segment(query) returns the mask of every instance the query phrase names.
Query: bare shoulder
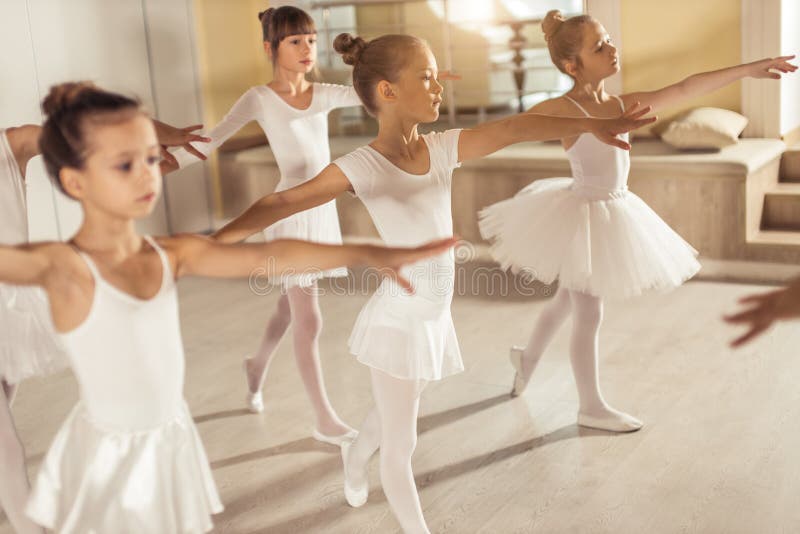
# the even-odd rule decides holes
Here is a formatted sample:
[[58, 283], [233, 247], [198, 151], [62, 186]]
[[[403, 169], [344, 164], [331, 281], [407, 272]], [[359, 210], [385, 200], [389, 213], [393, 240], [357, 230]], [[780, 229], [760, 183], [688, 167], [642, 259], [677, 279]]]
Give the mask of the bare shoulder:
[[176, 278], [183, 275], [182, 267], [186, 259], [220, 243], [208, 236], [191, 233], [182, 233], [169, 236], [161, 236], [152, 238], [165, 253]]
[[66, 268], [74, 268], [86, 264], [80, 257], [75, 248], [66, 243], [58, 241], [42, 241], [23, 245], [22, 247], [38, 255], [51, 261], [55, 264], [60, 265]]
[[214, 239], [208, 236], [192, 233], [180, 233], [170, 236], [163, 236], [153, 237], [154, 240], [171, 259], [176, 258], [180, 258], [185, 252], [208, 246], [215, 243]]
[[32, 252], [36, 267], [31, 263], [32, 268], [40, 268], [45, 286], [65, 291], [68, 287], [92, 285], [92, 274], [87, 264], [72, 246], [63, 242], [51, 241], [53, 242], [40, 242], [28, 244], [22, 247]]
[[568, 100], [563, 96], [553, 98], [551, 99], [545, 100], [535, 105], [528, 110], [528, 112], [533, 113], [560, 116], [570, 116], [575, 115], [578, 110], [576, 109], [574, 104]]

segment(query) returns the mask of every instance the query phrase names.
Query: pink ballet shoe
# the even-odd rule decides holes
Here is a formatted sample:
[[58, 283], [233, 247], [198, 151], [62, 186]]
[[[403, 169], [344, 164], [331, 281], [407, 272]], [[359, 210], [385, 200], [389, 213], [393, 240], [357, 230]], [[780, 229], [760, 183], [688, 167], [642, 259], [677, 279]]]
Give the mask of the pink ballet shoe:
[[343, 464], [344, 478], [344, 492], [347, 503], [352, 507], [357, 508], [363, 506], [366, 502], [368, 498], [369, 490], [368, 484], [364, 484], [364, 486], [359, 488], [354, 487], [349, 484], [347, 474], [347, 470], [349, 450], [352, 443], [351, 441], [346, 441], [341, 444], [341, 452]]
[[527, 386], [529, 379], [525, 381], [522, 366], [522, 359], [524, 351], [524, 347], [513, 346], [510, 350], [509, 356], [511, 363], [515, 370], [515, 374], [512, 389], [510, 393], [511, 397], [516, 397], [522, 395]]
[[[255, 392], [256, 393], [249, 391], [249, 385], [247, 385], [248, 390], [246, 396], [246, 401], [247, 409], [252, 413], [262, 413], [264, 410], [263, 396], [261, 391]], [[248, 378], [249, 378], [247, 366], [247, 357], [242, 363], [243, 370], [246, 376], [246, 385], [249, 381]]]
[[315, 428], [312, 433], [313, 438], [318, 441], [336, 446], [343, 447], [345, 443], [349, 443], [355, 440], [358, 434], [357, 431], [351, 428], [343, 434], [335, 436], [330, 436], [322, 433]]

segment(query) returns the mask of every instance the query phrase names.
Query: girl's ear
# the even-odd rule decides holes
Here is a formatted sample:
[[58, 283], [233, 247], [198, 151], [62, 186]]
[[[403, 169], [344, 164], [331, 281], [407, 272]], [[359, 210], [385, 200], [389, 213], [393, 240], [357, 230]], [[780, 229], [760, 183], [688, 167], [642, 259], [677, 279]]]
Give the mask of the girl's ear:
[[78, 200], [82, 199], [84, 196], [84, 177], [78, 170], [66, 167], [63, 167], [59, 173], [59, 179], [65, 192], [71, 197]]
[[269, 41], [264, 41], [263, 44], [264, 50], [267, 56], [271, 61], [273, 60], [273, 56], [271, 44]]
[[564, 61], [563, 64], [565, 70], [571, 77], [576, 78], [578, 71], [577, 62], [573, 60], [571, 61]]
[[397, 96], [395, 88], [392, 83], [386, 80], [381, 80], [377, 85], [376, 89], [378, 97], [383, 101], [391, 101], [396, 100]]

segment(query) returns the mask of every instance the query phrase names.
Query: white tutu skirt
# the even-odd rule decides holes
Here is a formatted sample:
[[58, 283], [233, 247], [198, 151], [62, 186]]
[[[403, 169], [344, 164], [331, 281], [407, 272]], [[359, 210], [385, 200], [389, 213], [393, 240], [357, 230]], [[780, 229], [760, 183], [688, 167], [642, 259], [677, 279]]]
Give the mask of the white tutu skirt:
[[0, 378], [11, 384], [15, 384], [33, 376], [43, 376], [63, 369], [69, 364], [66, 353], [56, 337], [46, 294], [40, 287], [0, 285]]
[[349, 349], [359, 362], [399, 379], [434, 381], [461, 372], [464, 368], [450, 309], [451, 296], [425, 297], [424, 290], [415, 284], [417, 291], [415, 295], [407, 295], [395, 284], [385, 281], [360, 312], [349, 339]]
[[[335, 200], [324, 204], [295, 214], [280, 221], [265, 229], [263, 233], [266, 240], [270, 241], [278, 239], [296, 239], [326, 244], [342, 245], [342, 238]], [[311, 285], [321, 278], [344, 277], [348, 275], [348, 269], [344, 267], [325, 271], [312, 268], [299, 272], [287, 272], [275, 278], [284, 288], [299, 286], [306, 287]]]
[[131, 534], [200, 533], [209, 531], [213, 527], [211, 515], [223, 511], [203, 446], [185, 403], [176, 418], [154, 429], [133, 432], [101, 428], [91, 421], [83, 405], [79, 403], [69, 415], [56, 436], [43, 462], [25, 512], [37, 523], [62, 534], [107, 533]]
[[561, 287], [601, 297], [632, 297], [649, 290], [664, 291], [675, 288], [698, 272], [700, 265], [696, 259], [697, 252], [675, 232], [640, 198], [627, 190], [596, 190], [582, 186], [575, 186], [573, 178], [556, 178], [535, 181], [512, 198], [490, 206], [481, 211], [479, 224], [482, 236], [492, 242], [491, 255], [504, 267], [549, 284], [558, 279]]

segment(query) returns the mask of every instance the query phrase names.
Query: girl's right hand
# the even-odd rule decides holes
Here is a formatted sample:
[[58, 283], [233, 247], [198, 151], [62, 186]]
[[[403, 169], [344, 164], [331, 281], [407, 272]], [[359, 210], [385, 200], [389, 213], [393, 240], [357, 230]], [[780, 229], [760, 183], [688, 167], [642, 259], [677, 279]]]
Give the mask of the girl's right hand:
[[377, 246], [370, 247], [367, 255], [365, 264], [370, 267], [376, 268], [384, 277], [394, 281], [409, 293], [413, 295], [414, 289], [410, 281], [400, 274], [400, 268], [405, 265], [414, 263], [426, 258], [442, 254], [457, 244], [459, 238], [453, 237], [430, 242], [424, 245], [414, 248], [389, 248]]
[[630, 150], [630, 144], [616, 136], [651, 124], [657, 120], [657, 116], [647, 117], [643, 117], [652, 110], [650, 106], [642, 107], [636, 102], [618, 118], [610, 119], [590, 118], [590, 132], [603, 142], [616, 147], [626, 150]]
[[760, 335], [765, 331], [775, 322], [780, 320], [795, 319], [800, 317], [800, 279], [796, 279], [786, 287], [759, 294], [750, 295], [739, 300], [740, 304], [747, 308], [736, 313], [725, 315], [724, 320], [730, 324], [743, 325], [747, 328], [746, 332], [731, 342], [731, 346], [735, 348], [740, 346]]

